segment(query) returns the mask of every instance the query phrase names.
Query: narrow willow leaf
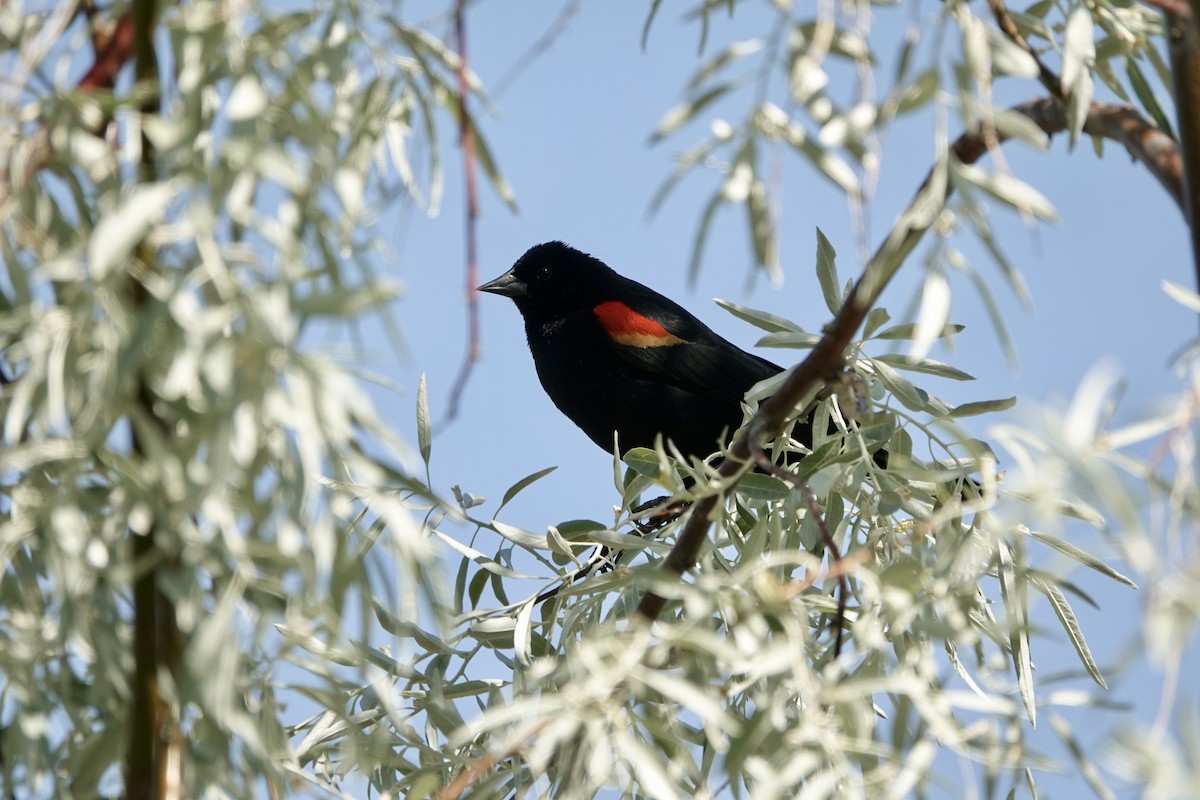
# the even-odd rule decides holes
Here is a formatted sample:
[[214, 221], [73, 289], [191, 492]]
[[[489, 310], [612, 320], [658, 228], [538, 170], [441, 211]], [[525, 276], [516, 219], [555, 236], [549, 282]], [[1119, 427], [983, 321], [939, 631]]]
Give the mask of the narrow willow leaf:
[[496, 195], [508, 208], [511, 212], [516, 213], [518, 209], [514, 191], [497, 166], [486, 140], [478, 130], [472, 119], [469, 123], [474, 139], [476, 156]]
[[1100, 800], [1116, 800], [1116, 795], [1109, 787], [1103, 776], [1092, 762], [1084, 749], [1077, 740], [1066, 721], [1056, 715], [1051, 715], [1050, 724], [1072, 755], [1081, 774]]
[[839, 280], [836, 267], [836, 252], [819, 227], [816, 232], [817, 236], [816, 269], [817, 275], [824, 299], [828, 309], [835, 314], [840, 310], [842, 303]]
[[531, 648], [532, 644], [532, 629], [531, 624], [533, 611], [536, 606], [535, 598], [532, 598], [521, 606], [516, 616], [514, 631], [514, 656], [518, 663], [529, 666], [532, 660]]
[[1048, 221], [1058, 221], [1058, 216], [1056, 210], [1047, 198], [1030, 185], [1009, 174], [998, 172], [988, 172], [976, 166], [957, 163], [953, 166], [955, 176], [979, 188], [1004, 203], [1018, 210]]
[[419, 380], [417, 399], [417, 420], [419, 451], [423, 461], [428, 468], [431, 453], [431, 427], [427, 397], [427, 385], [426, 376], [423, 372]]
[[950, 410], [948, 416], [955, 419], [974, 416], [1008, 410], [1016, 405], [1016, 396], [995, 400], [968, 402], [955, 407]]
[[498, 507], [497, 512], [510, 502], [518, 494], [530, 485], [556, 470], [557, 466], [551, 466], [538, 471], [527, 476], [518, 481], [506, 490]]
[[915, 324], [913, 340], [908, 355], [908, 363], [920, 363], [927, 355], [945, 327], [950, 315], [951, 292], [949, 282], [941, 271], [930, 271], [927, 275], [922, 288], [920, 306]]
[[491, 524], [492, 528], [503, 537], [526, 549], [537, 550], [545, 550], [549, 547], [546, 536], [533, 533], [494, 519]]
[[400, 295], [400, 287], [385, 280], [358, 287], [329, 287], [305, 297], [300, 297], [292, 299], [292, 306], [297, 313], [318, 316], [350, 317], [386, 304]]
[[802, 328], [785, 318], [763, 311], [746, 307], [732, 302], [718, 298], [714, 300], [718, 306], [742, 320], [770, 333], [783, 332], [803, 332]]
[[693, 98], [683, 102], [669, 110], [660, 121], [650, 139], [650, 144], [655, 144], [673, 133], [693, 119], [700, 112], [737, 86], [733, 81], [715, 85]]
[[1078, 655], [1082, 664], [1096, 683], [1102, 688], [1107, 689], [1106, 683], [1087, 644], [1077, 618], [1064, 593], [1055, 585], [1040, 577], [1031, 577], [1030, 583], [1047, 597]]
[[1064, 91], [1069, 95], [1068, 112], [1071, 146], [1076, 142], [1085, 122], [1093, 96], [1094, 86], [1090, 70], [1095, 61], [1096, 54], [1094, 37], [1095, 29], [1091, 15], [1086, 6], [1081, 4], [1069, 15], [1065, 28], [1063, 41], [1062, 84]]
[[1161, 284], [1162, 288], [1166, 294], [1186, 308], [1195, 312], [1200, 313], [1200, 295], [1193, 290], [1171, 281], [1165, 280]]
[[998, 549], [1000, 561], [999, 577], [1002, 597], [1008, 616], [1007, 624], [1012, 657], [1016, 672], [1019, 690], [1032, 727], [1036, 727], [1036, 703], [1029, 640], [1029, 625], [1028, 610], [1023, 583], [1018, 583], [1013, 562], [1013, 555], [1007, 544], [1001, 543]]
[[492, 558], [472, 547], [456, 540], [440, 531], [434, 530], [433, 534], [452, 549], [491, 574], [512, 579], [526, 580], [537, 578], [532, 575], [522, 574], [500, 564]]
[[[888, 328], [869, 338], [880, 340], [911, 340], [915, 334], [915, 323], [903, 323]], [[947, 338], [963, 331], [966, 326], [959, 324], [946, 324], [937, 335], [940, 338]]]
[[880, 361], [898, 369], [926, 374], [958, 381], [967, 381], [974, 380], [973, 376], [954, 367], [931, 359], [924, 359], [913, 362], [906, 356], [895, 354], [882, 354], [873, 358], [874, 361]]
[[863, 332], [863, 339], [869, 339], [874, 338], [876, 332], [890, 321], [891, 317], [885, 308], [881, 307], [876, 307], [869, 312], [864, 323]]
[[906, 86], [900, 97], [897, 109], [897, 114], [904, 114], [918, 110], [926, 105], [935, 97], [940, 85], [940, 78], [936, 69], [929, 69], [916, 78], [913, 82]]
[[693, 240], [689, 268], [689, 282], [694, 284], [699, 274], [699, 269], [708, 235], [717, 209], [721, 206], [723, 201], [721, 193], [719, 189], [711, 196], [702, 213]]
[[115, 208], [101, 217], [88, 239], [87, 254], [89, 272], [94, 280], [101, 281], [121, 262], [128, 258], [135, 247], [164, 215], [177, 190], [176, 184], [171, 182], [136, 185]]
[[756, 346], [763, 347], [809, 349], [822, 339], [819, 335], [805, 332], [790, 331], [768, 334], [757, 341]]
[[868, 360], [873, 370], [889, 391], [908, 409], [914, 411], [924, 411], [928, 407], [929, 397], [928, 393], [918, 388], [885, 362], [873, 358]]
[[1137, 584], [1096, 557], [1076, 546], [1060, 538], [1047, 534], [1026, 529], [1021, 530], [1039, 541], [1071, 558], [1079, 563], [1127, 586], [1134, 589], [1138, 589]]

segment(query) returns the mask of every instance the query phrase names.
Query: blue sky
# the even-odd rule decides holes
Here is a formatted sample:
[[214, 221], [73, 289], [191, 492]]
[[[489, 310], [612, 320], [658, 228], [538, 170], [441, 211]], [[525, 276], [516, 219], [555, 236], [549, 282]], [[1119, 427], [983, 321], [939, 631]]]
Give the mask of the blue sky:
[[[480, 279], [496, 277], [534, 243], [558, 238], [595, 255], [624, 274], [672, 296], [728, 338], [750, 348], [760, 333], [712, 304], [714, 296], [772, 311], [816, 330], [829, 319], [814, 273], [815, 227], [820, 227], [837, 248], [842, 279], [856, 275], [861, 262], [845, 199], [792, 154], [786, 154], [780, 224], [783, 287], [751, 279], [751, 258], [743, 212], [730, 209], [718, 217], [696, 286], [687, 281], [690, 249], [700, 211], [716, 184], [710, 174], [688, 178], [654, 218], [647, 215], [650, 198], [673, 167], [673, 157], [705, 135], [712, 117], [739, 115], [749, 98], [717, 107], [671, 140], [650, 147], [649, 136], [697, 67], [698, 28], [664, 7], [643, 50], [639, 42], [647, 3], [584, 3], [560, 37], [496, 100], [500, 116], [482, 121], [492, 151], [516, 193], [520, 213], [512, 215], [483, 187], [479, 242]], [[1100, 160], [1086, 139], [1072, 153], [1061, 136], [1046, 153], [1013, 143], [1003, 153], [1011, 170], [1046, 195], [1059, 210], [1060, 223], [1029, 226], [1014, 214], [994, 209], [991, 222], [1010, 259], [1024, 273], [1034, 303], [1028, 311], [1017, 303], [982, 249], [965, 233], [954, 241], [995, 289], [1016, 346], [1020, 365], [1011, 368], [966, 278], [955, 275], [952, 321], [968, 325], [951, 352], [932, 353], [979, 378], [968, 385], [929, 381], [927, 386], [952, 403], [1017, 395], [1018, 408], [1066, 403], [1084, 374], [1100, 360], [1114, 361], [1128, 382], [1118, 419], [1145, 410], [1153, 400], [1177, 388], [1169, 359], [1196, 334], [1196, 320], [1161, 292], [1162, 279], [1193, 285], [1182, 216], [1152, 178], [1109, 141]], [[611, 460], [558, 412], [539, 388], [517, 310], [504, 298], [482, 296], [482, 353], [456, 421], [435, 437], [432, 463], [435, 488], [447, 494], [451, 483], [488, 498], [491, 510], [509, 484], [538, 469], [559, 466], [504, 509], [503, 520], [534, 531], [573, 518], [609, 519], [614, 495]], [[389, 349], [367, 355], [410, 393], [383, 398], [385, 413], [415, 442], [414, 391], [420, 374], [427, 374], [431, 410], [440, 419], [466, 344], [462, 181], [457, 149], [446, 129], [447, 194], [440, 215], [430, 221], [419, 211], [391, 209], [382, 224], [399, 259], [388, 267], [407, 293], [396, 309], [409, 345], [408, 359], [399, 364]], [[1160, 678], [1135, 641], [1144, 595], [1077, 571], [1073, 577], [1100, 601], [1100, 611], [1076, 604], [1084, 632], [1110, 678], [1110, 700], [1131, 704], [1138, 719], [1151, 721], [1158, 708]], [[562, 2], [488, 3], [472, 5], [468, 33], [472, 65], [487, 86], [494, 83], [518, 60], [565, 6]], [[932, 114], [903, 119], [888, 132], [868, 239], [872, 249], [907, 202], [934, 158]], [[1043, 674], [1075, 667], [1076, 657], [1044, 602], [1034, 612], [1047, 635], [1035, 640], [1034, 657]], [[922, 277], [922, 248], [882, 299], [895, 318], [902, 315]], [[708, 51], [757, 33], [757, 22], [747, 13], [731, 21], [717, 14]], [[1100, 740], [1117, 717], [1069, 709], [1063, 712], [1086, 743]], [[1200, 657], [1194, 642], [1181, 679], [1179, 703], [1197, 704]], [[1064, 778], [1042, 777], [1043, 796], [1072, 797], [1087, 790], [1074, 774]], [[1038, 94], [1036, 84], [1011, 79], [997, 88], [1000, 102], [1016, 102]], [[875, 23], [895, 40], [911, 12], [907, 9], [879, 9]], [[1072, 527], [1073, 541], [1109, 559], [1112, 551], [1097, 537]], [[403, 5], [408, 21], [435, 17], [445, 10], [441, 3]], [[1042, 722], [1039, 737], [1050, 755], [1066, 761], [1066, 754]], [[792, 364], [802, 352], [758, 350], [780, 364]], [[936, 20], [938, 5], [918, 10], [919, 21]], [[982, 437], [993, 420], [983, 417], [969, 427]], [[883, 49], [881, 63], [893, 63], [896, 50]], [[918, 57], [928, 61], [932, 50], [927, 40]], [[1123, 675], [1112, 668], [1125, 659], [1130, 667]]]

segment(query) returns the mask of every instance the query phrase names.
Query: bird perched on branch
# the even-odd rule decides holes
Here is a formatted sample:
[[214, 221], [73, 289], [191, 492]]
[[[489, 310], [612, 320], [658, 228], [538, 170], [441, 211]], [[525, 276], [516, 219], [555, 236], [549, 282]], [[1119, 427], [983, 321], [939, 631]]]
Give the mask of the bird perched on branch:
[[[504, 274], [477, 289], [512, 298], [524, 320], [528, 343], [542, 386], [556, 406], [606, 452], [612, 452], [615, 437], [621, 454], [634, 447], [653, 448], [660, 433], [687, 456], [705, 457], [723, 447], [727, 436], [743, 422], [742, 402], [750, 387], [781, 372], [782, 367], [733, 345], [672, 300], [615, 272], [602, 261], [558, 241], [533, 246]], [[793, 432], [806, 446], [811, 444], [810, 424], [803, 422]]]

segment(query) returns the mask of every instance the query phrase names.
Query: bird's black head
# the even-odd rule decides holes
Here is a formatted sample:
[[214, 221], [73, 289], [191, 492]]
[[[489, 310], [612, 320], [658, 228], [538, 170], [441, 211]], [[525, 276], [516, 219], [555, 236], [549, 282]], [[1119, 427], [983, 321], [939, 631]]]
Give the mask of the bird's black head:
[[600, 260], [558, 241], [553, 241], [534, 246], [518, 259], [511, 269], [499, 277], [478, 287], [479, 291], [488, 292], [512, 298], [523, 316], [538, 318], [544, 320], [562, 316], [583, 308], [590, 309], [605, 299], [604, 287], [612, 287], [616, 274]]

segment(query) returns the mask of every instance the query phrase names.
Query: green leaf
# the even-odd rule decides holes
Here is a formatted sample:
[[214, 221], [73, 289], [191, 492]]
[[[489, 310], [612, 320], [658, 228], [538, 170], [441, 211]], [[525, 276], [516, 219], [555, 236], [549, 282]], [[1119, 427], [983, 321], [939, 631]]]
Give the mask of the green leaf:
[[419, 380], [417, 399], [417, 421], [419, 450], [423, 461], [428, 468], [431, 451], [431, 426], [427, 398], [427, 385], [426, 376], [423, 372]]
[[882, 307], [876, 307], [869, 311], [864, 324], [863, 333], [863, 339], [871, 339], [877, 330], [890, 321], [890, 314]]
[[1029, 530], [1024, 528], [1020, 530], [1046, 545], [1071, 558], [1081, 564], [1133, 589], [1138, 589], [1137, 584], [1096, 557], [1076, 546], [1060, 538], [1044, 533]]
[[949, 365], [930, 359], [923, 359], [914, 362], [909, 360], [906, 356], [898, 354], [883, 354], [873, 357], [873, 361], [881, 361], [895, 368], [960, 381], [974, 380], [973, 376]]
[[1007, 545], [1001, 542], [998, 549], [1000, 562], [999, 577], [1002, 597], [1008, 616], [1007, 625], [1012, 656], [1017, 676], [1019, 690], [1032, 727], [1036, 727], [1036, 705], [1031, 656], [1029, 646], [1029, 626], [1028, 607], [1023, 582], [1018, 582], [1013, 561], [1013, 553]]
[[1189, 310], [1200, 313], [1200, 295], [1193, 290], [1171, 281], [1163, 280], [1161, 286], [1166, 294]]
[[799, 331], [784, 331], [786, 332], [773, 333], [760, 338], [756, 345], [761, 347], [808, 349], [814, 346], [822, 338], [816, 334]]
[[533, 483], [549, 474], [557, 469], [555, 465], [538, 471], [527, 476], [518, 481], [510, 487], [504, 494], [500, 504], [497, 509], [497, 512], [510, 502], [514, 497], [526, 488]]
[[821, 230], [817, 228], [816, 272], [827, 308], [836, 315], [841, 308], [842, 302], [839, 280], [836, 267], [836, 252]]
[[1086, 642], [1077, 618], [1064, 593], [1055, 585], [1040, 577], [1030, 576], [1030, 583], [1047, 597], [1078, 655], [1082, 664], [1100, 688], [1108, 689], [1104, 679]]
[[692, 120], [695, 116], [738, 85], [735, 81], [715, 85], [695, 97], [681, 103], [669, 110], [660, 121], [655, 131], [650, 138], [650, 145], [655, 144], [672, 134]]
[[639, 475], [652, 479], [658, 479], [662, 473], [663, 467], [660, 457], [656, 451], [648, 448], [638, 447], [631, 449], [623, 455], [623, 460], [627, 466]]
[[741, 478], [736, 488], [737, 493], [748, 500], [755, 501], [777, 501], [786, 498], [791, 492], [791, 488], [783, 481], [771, 475], [756, 473], [748, 473]]
[[796, 332], [803, 333], [803, 329], [788, 319], [763, 311], [746, 307], [732, 302], [717, 298], [715, 301], [718, 306], [742, 320], [770, 333], [785, 332]]
[[920, 109], [935, 97], [940, 85], [940, 77], [936, 68], [932, 68], [921, 74], [916, 80], [906, 86], [900, 97], [897, 109], [897, 114], [903, 114]]
[[[913, 338], [916, 327], [915, 323], [904, 323], [887, 328], [873, 337], [866, 337], [880, 340], [909, 340]], [[945, 324], [937, 338], [944, 338], [952, 336], [964, 330], [966, 326], [959, 324]]]
[[927, 392], [917, 387], [884, 362], [877, 359], [869, 359], [876, 374], [890, 392], [908, 409], [914, 411], [923, 411], [928, 407], [930, 398]]
[[948, 416], [955, 419], [974, 416], [1008, 410], [1016, 405], [1015, 397], [994, 400], [970, 402], [959, 405], [950, 410]]
[[336, 287], [324, 288], [306, 297], [294, 298], [292, 302], [293, 309], [300, 314], [318, 316], [348, 317], [357, 315], [367, 310], [384, 305], [400, 295], [399, 286], [385, 282], [373, 282], [370, 284], [354, 288], [344, 287]]
[[474, 139], [475, 153], [482, 168], [498, 198], [515, 214], [518, 210], [515, 194], [507, 180], [499, 171], [486, 140], [478, 130], [472, 118], [469, 123]]
[[1004, 203], [1020, 211], [1048, 221], [1058, 221], [1058, 216], [1056, 210], [1047, 198], [1030, 185], [1009, 174], [1000, 172], [987, 172], [975, 166], [954, 162], [953, 173], [955, 177], [979, 188]]

